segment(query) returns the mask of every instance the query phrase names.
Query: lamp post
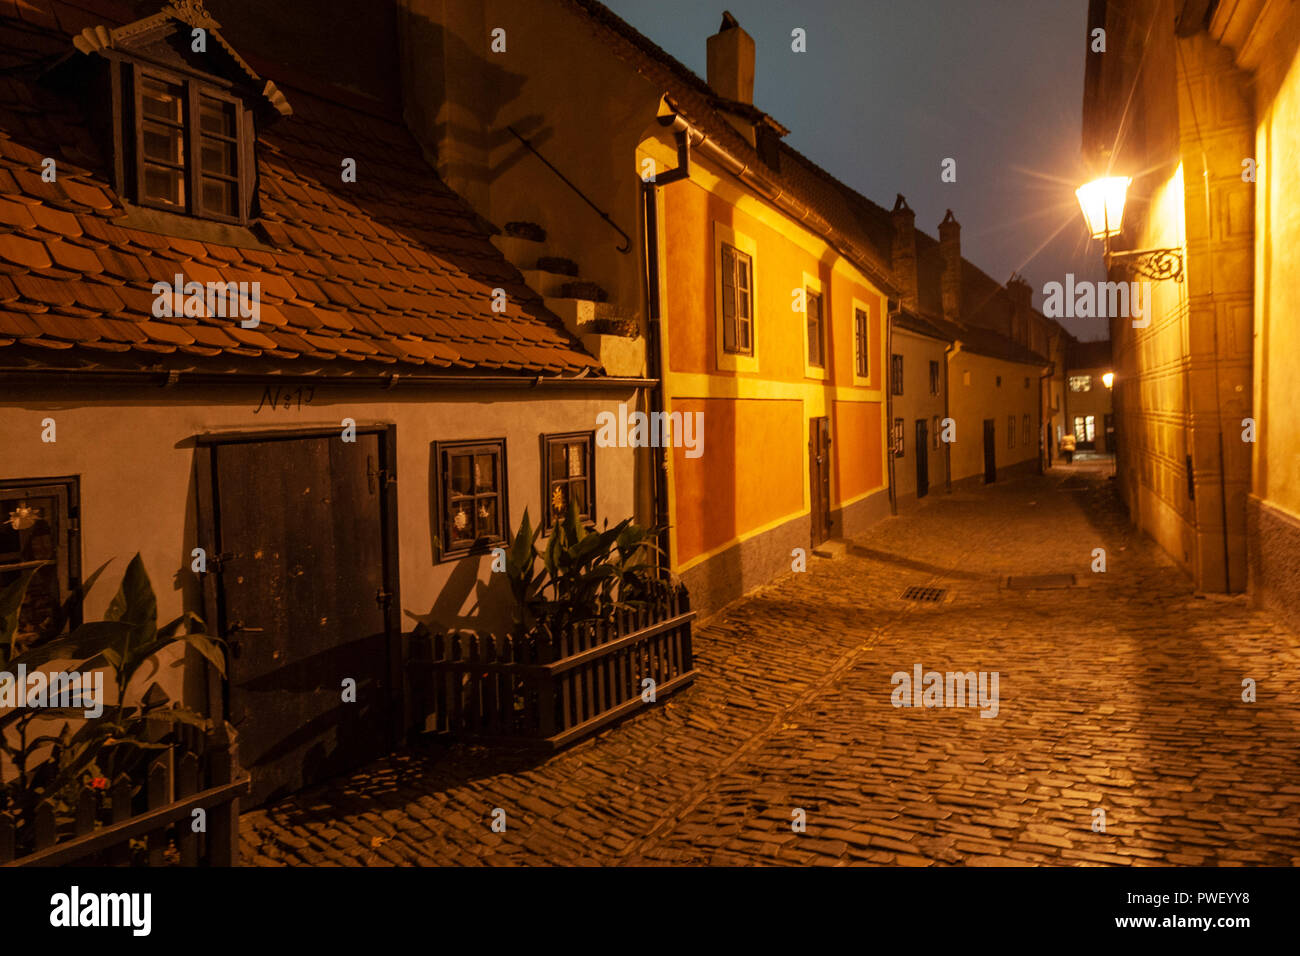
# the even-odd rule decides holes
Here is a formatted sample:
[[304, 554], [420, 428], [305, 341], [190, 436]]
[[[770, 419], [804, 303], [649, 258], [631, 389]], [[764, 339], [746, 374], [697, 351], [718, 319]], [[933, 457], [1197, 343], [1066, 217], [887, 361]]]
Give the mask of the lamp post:
[[1142, 250], [1114, 251], [1111, 247], [1111, 238], [1120, 234], [1128, 187], [1132, 181], [1131, 177], [1101, 177], [1076, 189], [1076, 195], [1093, 239], [1103, 240], [1105, 261], [1108, 270], [1114, 262], [1129, 265], [1140, 274], [1156, 280], [1171, 279], [1181, 281], [1183, 266], [1183, 250], [1171, 248], [1158, 248]]

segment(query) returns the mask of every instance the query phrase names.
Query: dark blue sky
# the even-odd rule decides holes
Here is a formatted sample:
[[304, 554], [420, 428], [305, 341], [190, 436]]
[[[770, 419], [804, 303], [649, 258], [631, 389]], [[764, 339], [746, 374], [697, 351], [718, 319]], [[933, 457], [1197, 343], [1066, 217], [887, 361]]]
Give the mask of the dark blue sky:
[[[949, 206], [962, 224], [963, 255], [1001, 283], [1019, 270], [1035, 289], [1035, 302], [1041, 307], [1043, 285], [1073, 272], [1077, 278], [1104, 279], [1097, 243], [1089, 244], [1072, 190], [1086, 178], [1080, 159], [1081, 111], [1087, 0], [667, 0], [604, 0], [614, 11], [700, 75], [706, 76], [706, 37], [717, 31], [725, 8], [757, 42], [755, 103], [792, 130], [786, 141], [846, 183], [888, 209], [901, 191], [917, 214], [917, 225], [932, 235]], [[1065, 319], [1065, 326], [1083, 340], [1106, 337], [1106, 320]], [[949, 156], [957, 161], [957, 182], [940, 182], [941, 162]], [[791, 31], [800, 26], [807, 32], [807, 53], [791, 52]]]

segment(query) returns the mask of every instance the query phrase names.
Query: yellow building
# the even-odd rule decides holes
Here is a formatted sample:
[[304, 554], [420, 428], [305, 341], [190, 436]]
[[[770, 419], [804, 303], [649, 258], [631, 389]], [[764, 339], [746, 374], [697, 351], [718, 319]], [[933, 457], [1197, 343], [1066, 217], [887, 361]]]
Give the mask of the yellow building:
[[[1151, 533], [1205, 591], [1252, 591], [1259, 600], [1292, 615], [1300, 604], [1300, 440], [1285, 418], [1300, 398], [1295, 367], [1300, 351], [1294, 317], [1300, 296], [1294, 270], [1300, 215], [1289, 181], [1300, 141], [1300, 11], [1296, 5], [1248, 0], [1113, 0], [1092, 2], [1088, 40], [1104, 29], [1107, 52], [1090, 51], [1085, 82], [1084, 151], [1102, 174], [1133, 177], [1121, 234], [1110, 241], [1113, 251], [1169, 250], [1166, 259], [1181, 266], [1179, 278], [1153, 279], [1149, 314], [1112, 321], [1119, 482], [1136, 524]], [[1137, 257], [1123, 256], [1112, 261], [1112, 279], [1146, 278], [1130, 270]]]

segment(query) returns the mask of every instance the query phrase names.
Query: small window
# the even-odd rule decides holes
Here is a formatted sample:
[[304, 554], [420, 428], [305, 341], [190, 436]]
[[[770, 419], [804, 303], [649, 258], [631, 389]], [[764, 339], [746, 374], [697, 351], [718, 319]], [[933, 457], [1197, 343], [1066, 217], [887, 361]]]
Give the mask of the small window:
[[[60, 607], [80, 584], [79, 483], [77, 478], [0, 481], [0, 592], [28, 569], [35, 569], [19, 610], [16, 640], [21, 646], [35, 639], [55, 636], [56, 621]], [[80, 625], [80, 609], [74, 607], [70, 626]]]
[[895, 418], [893, 424], [893, 436], [892, 434], [894, 456], [899, 458], [904, 457], [905, 427], [905, 420], [902, 418]]
[[1069, 389], [1074, 392], [1086, 392], [1091, 390], [1091, 375], [1078, 375], [1076, 376], [1069, 376], [1068, 381]]
[[437, 466], [442, 552], [443, 559], [484, 550], [504, 541], [508, 522], [505, 439], [493, 439], [471, 442], [434, 442]]
[[135, 108], [134, 141], [135, 200], [141, 205], [187, 213], [200, 217], [236, 222], [245, 220], [244, 174], [243, 106], [239, 101], [194, 79], [173, 77], [136, 65], [132, 70]]
[[805, 301], [808, 343], [808, 365], [814, 368], [825, 368], [825, 361], [823, 343], [823, 302], [822, 295], [809, 289], [805, 289]]
[[1032, 444], [1031, 425], [1031, 419], [1029, 414], [1022, 415], [1022, 430], [1023, 444], [1027, 447]]
[[1008, 417], [1008, 428], [1007, 432], [1008, 444], [1008, 448], [1016, 448], [1016, 419], [1013, 414]]
[[940, 417], [936, 414], [932, 419], [932, 444], [933, 450], [938, 451], [941, 445], [940, 434]]
[[863, 309], [855, 309], [856, 374], [862, 378], [870, 378], [868, 312]]
[[937, 361], [929, 361], [929, 369], [930, 395], [940, 395], [940, 363]]
[[594, 432], [584, 432], [542, 436], [545, 503], [545, 530], [549, 532], [567, 513], [570, 501], [576, 502], [579, 517], [587, 524], [595, 523], [594, 463]]
[[996, 376], [996, 387], [1002, 387], [1002, 376]]
[[891, 357], [891, 392], [895, 395], [903, 395], [903, 374], [904, 370], [903, 361], [903, 356], [898, 354], [893, 354]]
[[753, 355], [753, 345], [752, 258], [729, 243], [722, 242], [720, 276], [722, 296], [723, 347], [727, 353]]

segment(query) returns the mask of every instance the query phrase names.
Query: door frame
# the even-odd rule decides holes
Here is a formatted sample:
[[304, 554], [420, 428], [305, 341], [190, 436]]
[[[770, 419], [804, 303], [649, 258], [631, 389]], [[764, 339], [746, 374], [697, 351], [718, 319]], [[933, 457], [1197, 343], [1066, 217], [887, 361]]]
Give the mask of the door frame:
[[[393, 423], [355, 425], [356, 434], [378, 434], [379, 468], [385, 476], [379, 487], [381, 546], [384, 558], [382, 577], [384, 591], [390, 596], [383, 615], [390, 687], [398, 695], [390, 707], [389, 745], [400, 741], [406, 706], [406, 692], [401, 657], [399, 549], [398, 545], [397, 426]], [[196, 547], [203, 547], [210, 560], [220, 553], [215, 448], [220, 445], [322, 437], [340, 435], [340, 427], [321, 427], [225, 431], [195, 434], [196, 510]], [[204, 620], [209, 630], [219, 635], [224, 632], [226, 622], [221, 619], [219, 581], [213, 568], [201, 575]], [[213, 668], [207, 667], [207, 692], [209, 713], [214, 721], [225, 721], [229, 712], [229, 681], [223, 681]]]

